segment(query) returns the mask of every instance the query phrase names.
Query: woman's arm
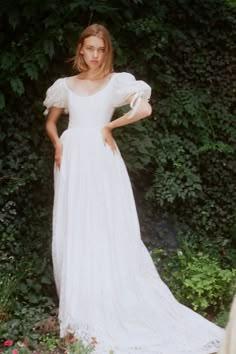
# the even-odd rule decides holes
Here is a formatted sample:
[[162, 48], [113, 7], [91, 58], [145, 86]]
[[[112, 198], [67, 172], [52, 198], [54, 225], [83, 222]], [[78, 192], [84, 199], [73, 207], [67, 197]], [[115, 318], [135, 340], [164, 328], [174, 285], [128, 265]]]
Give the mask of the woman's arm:
[[46, 124], [46, 131], [55, 149], [55, 153], [54, 157], [55, 161], [57, 167], [60, 168], [61, 159], [62, 155], [62, 144], [59, 138], [56, 124], [59, 118], [64, 111], [64, 108], [51, 107], [50, 109]]
[[[140, 103], [136, 112], [132, 118], [129, 118], [131, 111], [128, 112], [119, 118], [118, 118], [104, 126], [102, 130], [102, 134], [104, 143], [109, 145], [113, 152], [115, 152], [116, 148], [115, 142], [112, 135], [112, 130], [116, 128], [130, 124], [146, 117], [150, 116], [152, 112], [152, 108], [151, 106], [146, 100], [142, 99]], [[128, 103], [130, 102], [132, 98], [131, 98]]]
[[134, 122], [144, 118], [150, 116], [152, 112], [152, 108], [151, 106], [146, 100], [142, 99], [140, 103], [136, 113], [135, 114], [132, 118], [129, 118], [131, 111], [130, 111], [126, 113], [121, 117], [107, 124], [106, 127], [107, 127], [112, 130], [119, 127], [130, 124]]

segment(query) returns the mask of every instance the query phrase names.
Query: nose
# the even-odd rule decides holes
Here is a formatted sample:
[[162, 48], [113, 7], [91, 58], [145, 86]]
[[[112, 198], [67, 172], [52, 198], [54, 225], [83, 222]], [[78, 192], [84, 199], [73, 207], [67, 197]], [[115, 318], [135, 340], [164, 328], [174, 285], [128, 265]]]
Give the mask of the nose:
[[95, 49], [93, 52], [93, 57], [96, 59], [98, 56], [98, 51]]

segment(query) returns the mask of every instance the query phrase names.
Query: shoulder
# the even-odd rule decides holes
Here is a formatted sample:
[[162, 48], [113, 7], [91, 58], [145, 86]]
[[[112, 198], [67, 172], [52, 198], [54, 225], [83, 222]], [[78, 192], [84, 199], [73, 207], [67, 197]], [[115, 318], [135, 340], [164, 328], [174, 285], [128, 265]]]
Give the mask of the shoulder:
[[114, 78], [116, 82], [126, 82], [135, 81], [135, 76], [133, 74], [126, 72], [116, 72], [112, 75], [114, 75]]
[[74, 76], [70, 76], [62, 78], [62, 81], [63, 79], [65, 83], [67, 82], [71, 83], [69, 82], [74, 82], [76, 78], [80, 78], [79, 77], [78, 75], [72, 75]]
[[149, 100], [149, 99], [151, 95], [151, 87], [145, 82], [141, 80], [136, 80], [135, 76], [133, 74], [126, 72], [121, 72], [119, 73], [115, 73], [114, 83], [113, 88], [113, 103], [114, 107], [118, 107], [122, 105], [127, 104], [127, 100], [133, 95], [138, 94], [139, 96]]
[[61, 77], [63, 78], [59, 78], [54, 81], [52, 85], [60, 85], [64, 83], [64, 81], [68, 78], [64, 77]]
[[65, 79], [67, 78], [63, 77], [65, 78], [59, 78], [54, 81], [51, 86], [47, 89], [47, 93], [48, 93], [60, 90], [64, 90], [65, 88]]
[[53, 83], [47, 90], [45, 99], [43, 103], [47, 108], [45, 112], [46, 115], [47, 113], [49, 108], [52, 107], [64, 108], [66, 109], [68, 104], [67, 101], [68, 101], [67, 96], [67, 92], [65, 84], [65, 78], [60, 78], [56, 80]]
[[124, 90], [126, 90], [132, 88], [135, 90], [141, 91], [144, 89], [150, 89], [150, 87], [145, 81], [137, 79], [136, 78], [133, 74], [126, 72], [121, 72], [119, 73], [115, 73], [115, 80], [114, 78], [115, 85], [114, 83], [115, 88], [121, 88]]

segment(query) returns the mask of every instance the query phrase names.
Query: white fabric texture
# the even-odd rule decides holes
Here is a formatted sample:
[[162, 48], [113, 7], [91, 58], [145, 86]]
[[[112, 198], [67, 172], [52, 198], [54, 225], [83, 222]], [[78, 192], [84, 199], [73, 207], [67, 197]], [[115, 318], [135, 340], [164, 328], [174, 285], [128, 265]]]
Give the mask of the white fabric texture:
[[80, 96], [70, 89], [65, 78], [57, 80], [47, 92], [45, 103], [48, 110], [52, 106], [69, 109], [69, 125], [60, 138], [63, 145], [63, 153], [60, 171], [55, 166], [55, 191], [53, 215], [53, 228], [52, 251], [55, 281], [59, 297], [60, 334], [62, 338], [70, 329], [85, 342], [89, 342], [92, 336], [97, 338], [96, 354], [109, 354], [111, 349], [116, 354], [209, 354], [218, 350], [223, 330], [186, 307], [178, 303], [160, 277], [144, 244], [141, 239], [138, 219], [132, 189], [127, 171], [119, 150], [114, 154], [108, 146], [104, 145], [101, 134], [101, 128], [110, 121], [116, 107], [126, 104], [128, 98], [135, 94], [148, 100], [152, 90], [144, 81], [136, 81], [133, 75], [126, 73], [114, 73], [109, 82], [94, 95]]
[[132, 109], [136, 107], [135, 102], [138, 97], [141, 97], [147, 100], [149, 100], [151, 95], [151, 87], [145, 82], [141, 80], [136, 80], [134, 76], [131, 74], [123, 72], [124, 73], [119, 73], [119, 75], [117, 75], [113, 85], [114, 94], [112, 97], [112, 102], [114, 107], [118, 107], [127, 104], [127, 100], [133, 95], [134, 95], [130, 105]]
[[225, 335], [221, 345], [220, 350], [218, 354], [235, 354], [236, 352], [236, 295], [235, 295], [231, 308], [228, 324], [227, 323]]
[[45, 112], [44, 110], [44, 115], [47, 115], [49, 111], [49, 108], [53, 106], [59, 108], [63, 108], [65, 109], [65, 113], [68, 113], [68, 104], [67, 100], [68, 98], [65, 85], [64, 84], [64, 80], [65, 79], [61, 78], [57, 80], [56, 80], [52, 86], [47, 90], [46, 97], [43, 103], [46, 108]]

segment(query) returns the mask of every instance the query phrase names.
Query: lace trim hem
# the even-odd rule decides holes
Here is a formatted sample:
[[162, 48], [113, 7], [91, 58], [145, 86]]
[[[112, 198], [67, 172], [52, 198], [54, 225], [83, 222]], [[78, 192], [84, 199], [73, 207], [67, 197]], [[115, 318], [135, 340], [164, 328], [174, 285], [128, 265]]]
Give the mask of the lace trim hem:
[[[105, 338], [102, 330], [97, 328], [93, 328], [87, 324], [77, 323], [70, 322], [69, 324], [60, 326], [60, 337], [64, 337], [68, 334], [71, 334], [75, 337], [82, 340], [85, 345], [89, 345], [94, 337], [98, 343], [95, 350], [92, 354], [173, 354], [173, 349], [167, 349], [163, 348], [164, 344], [160, 349], [160, 345], [152, 346], [133, 346], [127, 347], [116, 345], [110, 344], [109, 346], [108, 342], [112, 343], [115, 340], [109, 339], [106, 344], [101, 338]], [[219, 349], [220, 345], [220, 341], [216, 339], [209, 342], [201, 347], [196, 348], [193, 343], [193, 348], [186, 348], [186, 344], [183, 343], [182, 349], [175, 348], [175, 354], [216, 354]]]

